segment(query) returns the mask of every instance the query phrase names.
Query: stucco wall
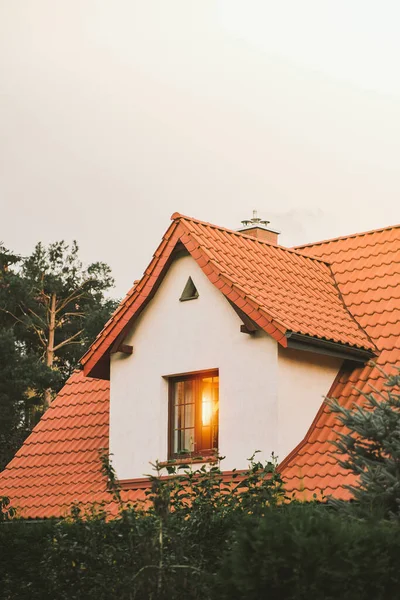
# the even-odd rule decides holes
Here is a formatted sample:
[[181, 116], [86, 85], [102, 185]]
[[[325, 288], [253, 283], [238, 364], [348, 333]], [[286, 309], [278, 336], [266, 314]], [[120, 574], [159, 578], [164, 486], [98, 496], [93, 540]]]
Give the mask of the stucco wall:
[[[173, 263], [155, 296], [134, 325], [125, 342], [134, 346], [133, 354], [127, 357], [118, 354], [112, 355], [111, 368], [110, 448], [114, 466], [120, 479], [141, 477], [150, 471], [149, 461], [167, 459], [168, 392], [166, 376], [208, 369], [219, 369], [220, 385], [219, 430], [219, 450], [226, 458], [222, 465], [224, 470], [247, 467], [247, 456], [257, 449], [262, 450], [265, 458], [278, 446], [278, 410], [277, 395], [278, 355], [276, 342], [261, 330], [254, 337], [240, 332], [241, 321], [224, 297], [209, 281], [191, 257], [183, 256]], [[199, 293], [199, 299], [180, 303], [179, 298], [189, 276], [193, 279]]]
[[278, 350], [278, 396], [279, 400], [278, 419], [279, 423], [278, 434], [277, 453], [280, 461], [284, 459], [291, 450], [303, 439], [324, 399], [328, 393], [343, 360], [328, 356], [284, 348], [280, 346]]
[[[168, 445], [168, 376], [204, 370], [219, 369], [220, 385], [219, 430], [219, 451], [226, 458], [222, 464], [224, 470], [247, 467], [247, 459], [254, 450], [262, 450], [262, 458], [269, 458], [272, 451], [282, 460], [303, 438], [316, 414], [338, 371], [341, 361], [330, 357], [281, 348], [274, 340], [261, 331], [252, 336], [240, 332], [241, 321], [224, 297], [208, 280], [191, 256], [183, 256], [173, 263], [155, 296], [129, 332], [125, 342], [134, 346], [133, 354], [129, 356], [116, 354], [111, 357], [110, 452], [119, 478], [126, 479], [142, 477], [151, 470], [149, 461], [166, 460]], [[190, 275], [199, 291], [199, 299], [180, 303], [179, 298]]]

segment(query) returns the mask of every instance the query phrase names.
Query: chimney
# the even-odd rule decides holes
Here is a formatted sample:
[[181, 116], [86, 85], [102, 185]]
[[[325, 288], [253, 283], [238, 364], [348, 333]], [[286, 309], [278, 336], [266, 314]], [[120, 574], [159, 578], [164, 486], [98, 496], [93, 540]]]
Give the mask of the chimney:
[[257, 211], [253, 209], [253, 215], [252, 219], [248, 220], [243, 220], [242, 223], [243, 227], [237, 230], [238, 232], [255, 237], [261, 240], [277, 245], [278, 243], [278, 236], [280, 232], [269, 227], [269, 221], [264, 220], [260, 219], [257, 215]]

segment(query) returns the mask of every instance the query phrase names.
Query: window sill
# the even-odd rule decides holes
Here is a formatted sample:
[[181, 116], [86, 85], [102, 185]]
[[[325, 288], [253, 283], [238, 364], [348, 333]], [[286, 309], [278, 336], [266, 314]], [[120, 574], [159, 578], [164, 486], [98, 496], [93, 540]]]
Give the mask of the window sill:
[[193, 456], [174, 458], [169, 459], [169, 460], [158, 463], [161, 468], [177, 466], [181, 465], [202, 464], [206, 463], [213, 464], [218, 463], [218, 458], [215, 454], [211, 454], [203, 456]]

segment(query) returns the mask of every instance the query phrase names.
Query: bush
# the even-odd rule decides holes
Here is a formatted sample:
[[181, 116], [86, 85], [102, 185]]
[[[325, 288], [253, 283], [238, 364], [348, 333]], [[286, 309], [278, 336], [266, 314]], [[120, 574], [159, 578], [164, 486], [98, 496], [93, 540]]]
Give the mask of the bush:
[[352, 519], [324, 505], [287, 504], [268, 508], [260, 515], [236, 513], [235, 517], [219, 514], [210, 522], [202, 522], [207, 535], [199, 535], [197, 545], [194, 541], [201, 530], [200, 521], [183, 527], [179, 516], [172, 514], [164, 536], [162, 575], [159, 579], [159, 529], [157, 519], [150, 515], [128, 510], [123, 519], [108, 522], [98, 513], [85, 520], [81, 515], [69, 522], [51, 523], [22, 523], [15, 521], [0, 526], [0, 541], [2, 552], [0, 575], [2, 600], [67, 600], [114, 600], [174, 600], [178, 598], [189, 600], [254, 600], [266, 597], [271, 600], [300, 600], [314, 598], [318, 600], [391, 600], [398, 597], [400, 582], [398, 559], [400, 548], [400, 528], [396, 522], [381, 521], [374, 523]]
[[167, 479], [152, 475], [147, 505], [124, 506], [111, 468], [106, 464], [115, 501], [120, 504], [119, 516], [110, 522], [101, 507], [83, 514], [74, 506], [70, 519], [58, 522], [21, 522], [14, 520], [0, 523], [0, 546], [2, 550], [0, 565], [1, 600], [149, 600], [227, 600], [232, 598], [254, 600], [261, 598], [295, 600], [315, 598], [319, 600], [391, 600], [397, 597], [400, 584], [398, 557], [400, 550], [400, 526], [398, 522], [385, 520], [365, 521], [326, 505], [284, 502], [282, 483], [273, 463], [263, 465], [252, 460], [248, 471], [234, 479], [239, 483], [225, 482], [218, 467]]
[[47, 548], [54, 533], [55, 521], [21, 521], [15, 520], [0, 523], [0, 600], [55, 600], [47, 592], [47, 585], [43, 573], [42, 561]]
[[258, 600], [266, 597], [270, 600], [307, 600], [311, 598], [329, 600], [392, 600], [399, 596], [400, 582], [400, 572], [398, 568], [398, 558], [400, 550], [400, 526], [383, 521], [373, 524], [355, 520], [331, 511], [328, 507], [294, 505], [268, 511], [262, 518], [249, 518], [242, 522], [235, 534], [230, 550], [225, 555], [218, 574], [217, 597], [223, 600], [234, 599]]
[[72, 521], [58, 524], [53, 538], [47, 549], [43, 562], [50, 593], [55, 597], [68, 599], [151, 598], [174, 600], [184, 598], [203, 599], [211, 596], [216, 571], [223, 555], [229, 547], [229, 541], [237, 521], [246, 513], [260, 514], [268, 507], [275, 506], [283, 499], [282, 481], [274, 462], [263, 464], [251, 458], [248, 471], [234, 476], [232, 481], [226, 483], [219, 467], [179, 473], [177, 469], [170, 467], [171, 479], [160, 478], [160, 467], [156, 464], [156, 475], [151, 476], [146, 507], [139, 505], [128, 507], [123, 504], [113, 469], [103, 455], [103, 465], [116, 503], [120, 505], [120, 511], [117, 519], [107, 523], [105, 512], [99, 511], [84, 515], [75, 510]]

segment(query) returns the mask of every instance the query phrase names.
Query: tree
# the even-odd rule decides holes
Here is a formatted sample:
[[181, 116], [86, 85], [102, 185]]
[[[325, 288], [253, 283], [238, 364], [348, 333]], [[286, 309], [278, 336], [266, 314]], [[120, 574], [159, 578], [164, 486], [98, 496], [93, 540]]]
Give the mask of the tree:
[[[30, 256], [24, 259], [14, 256], [3, 248], [3, 260], [7, 265], [7, 271], [3, 271], [3, 277], [8, 281], [7, 294], [0, 306], [4, 314], [12, 319], [16, 337], [21, 343], [25, 351], [36, 354], [47, 367], [59, 371], [64, 381], [76, 366], [80, 357], [108, 318], [116, 305], [115, 301], [105, 298], [105, 294], [114, 284], [110, 269], [105, 263], [97, 262], [84, 268], [79, 258], [79, 249], [75, 240], [71, 246], [62, 241], [45, 246], [39, 242]], [[48, 387], [44, 394], [44, 407], [48, 406], [56, 389]], [[9, 269], [10, 263], [15, 267], [16, 262], [19, 268]]]
[[37, 403], [41, 402], [45, 387], [57, 386], [57, 374], [46, 368], [32, 352], [27, 352], [21, 342], [15, 336], [15, 320], [11, 315], [18, 310], [18, 304], [25, 296], [25, 289], [24, 282], [15, 269], [21, 260], [19, 256], [10, 251], [0, 244], [0, 308], [0, 374], [0, 470], [8, 463], [29, 432], [33, 424]]
[[[396, 369], [398, 374], [388, 375], [382, 371], [386, 379], [384, 391], [376, 390], [368, 394], [361, 393], [365, 400], [363, 406], [356, 405], [351, 408], [344, 408], [335, 400], [328, 401], [331, 410], [338, 414], [338, 419], [345, 428], [334, 443], [339, 453], [343, 458], [340, 462], [341, 466], [352, 471], [358, 478], [359, 486], [345, 486], [352, 492], [361, 516], [375, 516], [400, 518], [400, 369]], [[334, 505], [347, 509], [346, 503], [332, 501]]]
[[29, 433], [35, 422], [35, 408], [42, 403], [44, 391], [50, 387], [57, 387], [60, 383], [60, 377], [58, 373], [46, 367], [32, 352], [25, 353], [15, 338], [13, 330], [9, 329], [0, 329], [0, 471], [6, 466]]
[[65, 242], [57, 242], [46, 247], [38, 243], [33, 253], [25, 259], [9, 250], [0, 243], [0, 470], [7, 464], [37, 421], [45, 408], [76, 366], [80, 357], [103, 326], [116, 306], [116, 302], [106, 298], [104, 294], [113, 284], [109, 267], [103, 263], [94, 263], [85, 269], [78, 257], [78, 247], [75, 241], [70, 248]]

